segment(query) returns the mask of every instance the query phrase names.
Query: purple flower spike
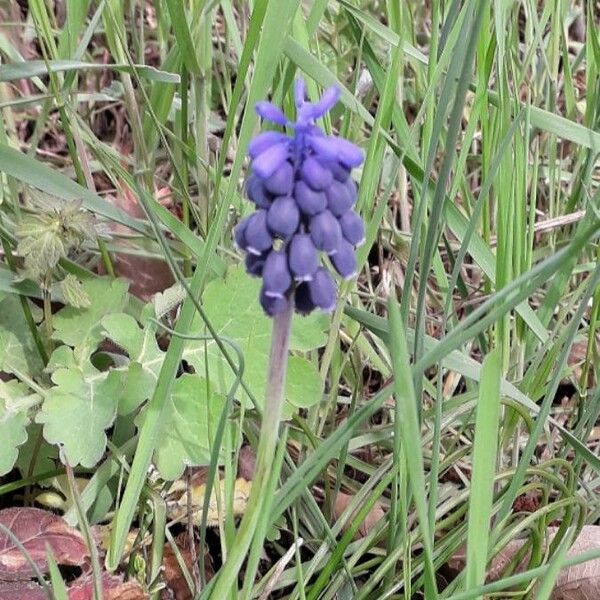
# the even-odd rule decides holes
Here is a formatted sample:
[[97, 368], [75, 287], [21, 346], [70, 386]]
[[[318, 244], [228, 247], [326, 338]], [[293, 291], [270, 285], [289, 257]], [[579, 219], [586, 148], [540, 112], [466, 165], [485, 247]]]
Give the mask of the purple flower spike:
[[297, 281], [310, 281], [318, 267], [319, 259], [316, 247], [309, 236], [305, 234], [297, 234], [292, 239], [289, 246], [289, 264], [290, 270]]
[[[245, 263], [248, 274], [262, 278], [263, 283], [259, 298], [266, 315], [273, 316], [283, 313], [292, 301], [299, 314], [308, 314], [316, 308], [329, 312], [336, 307], [336, 283], [328, 268], [330, 264], [341, 277], [348, 279], [356, 275], [357, 267], [355, 247], [364, 241], [365, 228], [361, 217], [351, 209], [357, 198], [357, 185], [350, 176], [352, 168], [361, 164], [364, 158], [362, 150], [351, 142], [334, 136], [327, 136], [315, 123], [333, 108], [340, 96], [339, 88], [328, 88], [316, 103], [307, 102], [305, 82], [300, 79], [294, 84], [294, 99], [296, 107], [296, 122], [290, 122], [282, 111], [270, 102], [258, 102], [255, 109], [261, 118], [293, 131], [291, 137], [275, 130], [262, 133], [249, 143], [252, 175], [246, 181], [245, 192], [258, 208], [256, 212], [237, 226], [234, 233], [237, 246], [246, 253]], [[321, 262], [325, 255], [329, 255], [328, 267]]]

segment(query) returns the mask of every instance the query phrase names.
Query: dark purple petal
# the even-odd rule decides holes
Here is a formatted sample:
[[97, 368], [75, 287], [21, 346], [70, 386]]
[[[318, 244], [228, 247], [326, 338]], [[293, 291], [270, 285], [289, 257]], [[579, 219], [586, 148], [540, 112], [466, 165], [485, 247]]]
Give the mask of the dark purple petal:
[[334, 86], [326, 89], [319, 101], [313, 105], [313, 109], [314, 119], [319, 118], [331, 110], [339, 100], [340, 95], [340, 91], [338, 87]]
[[319, 260], [318, 253], [310, 237], [305, 234], [297, 234], [292, 239], [289, 245], [288, 254], [289, 267], [292, 274], [297, 281], [309, 281], [317, 269]]
[[280, 132], [274, 131], [268, 131], [259, 134], [251, 140], [248, 146], [248, 154], [253, 159], [274, 145], [290, 139], [288, 137]]
[[347, 181], [350, 175], [350, 169], [344, 166], [334, 159], [330, 161], [324, 161], [323, 166], [329, 170], [332, 174], [335, 179], [343, 183]]
[[331, 255], [331, 260], [337, 272], [345, 279], [350, 279], [357, 275], [357, 263], [354, 248], [347, 240], [342, 239], [335, 254]]
[[255, 174], [262, 179], [266, 179], [270, 177], [288, 157], [289, 142], [287, 141], [273, 145], [255, 158], [252, 162], [252, 169]]
[[297, 230], [300, 220], [300, 215], [298, 207], [294, 199], [290, 197], [277, 197], [274, 201], [267, 214], [267, 225], [270, 231], [275, 235], [284, 239], [291, 237]]
[[288, 120], [280, 108], [269, 102], [265, 101], [261, 101], [256, 104], [256, 113], [262, 118], [282, 126], [287, 126]]
[[285, 161], [277, 168], [271, 176], [264, 180], [264, 185], [267, 190], [274, 195], [279, 196], [284, 196], [290, 194], [293, 188], [294, 182], [294, 171], [292, 166], [289, 161]]
[[316, 307], [312, 300], [309, 288], [308, 283], [304, 282], [297, 285], [294, 297], [295, 303], [295, 310], [301, 314], [306, 315], [313, 311]]
[[296, 78], [294, 86], [294, 93], [295, 105], [297, 109], [300, 108], [305, 101], [306, 97], [306, 88], [305, 83], [303, 78]]
[[234, 237], [235, 243], [240, 250], [246, 250], [247, 246], [245, 235], [248, 224], [249, 218], [244, 218], [234, 229]]
[[323, 211], [327, 206], [327, 196], [322, 192], [317, 192], [310, 187], [303, 181], [298, 181], [295, 186], [294, 196], [301, 211], [305, 214], [311, 216]]
[[316, 248], [330, 254], [336, 251], [342, 238], [342, 232], [340, 224], [333, 214], [328, 210], [326, 210], [311, 218], [310, 223], [310, 229], [311, 237]]
[[308, 157], [303, 162], [300, 168], [300, 174], [303, 180], [313, 189], [317, 191], [323, 190], [329, 186], [333, 179], [333, 175], [328, 169], [321, 165], [319, 161], [312, 157]]
[[272, 237], [267, 227], [266, 219], [267, 217], [267, 210], [261, 209], [254, 213], [249, 217], [247, 226], [244, 235], [246, 246], [246, 250], [252, 254], [259, 255], [272, 247]]
[[254, 175], [250, 175], [246, 183], [246, 193], [249, 199], [256, 204], [257, 208], [269, 208], [271, 204], [271, 200], [261, 180]]
[[338, 218], [350, 210], [354, 202], [354, 199], [346, 185], [334, 180], [326, 191], [327, 201], [327, 205], [330, 211]]
[[264, 286], [261, 289], [259, 300], [263, 309], [268, 316], [274, 316], [285, 311], [288, 305], [288, 299], [284, 297], [279, 297], [267, 296]]
[[351, 178], [349, 178], [343, 183], [346, 188], [352, 199], [353, 204], [356, 200], [358, 195], [358, 190], [356, 182]]
[[326, 137], [311, 136], [307, 136], [307, 140], [312, 149], [326, 160], [336, 160], [349, 168], [358, 166], [363, 162], [364, 158], [363, 152], [359, 147], [344, 139], [332, 136]]
[[263, 287], [267, 296], [282, 297], [286, 294], [292, 283], [292, 278], [289, 271], [288, 265], [287, 254], [283, 251], [277, 251], [273, 250], [269, 254], [265, 262], [263, 269]]
[[315, 305], [324, 311], [330, 312], [335, 308], [337, 291], [335, 283], [327, 270], [323, 267], [319, 267], [314, 275], [312, 280], [308, 283], [309, 290], [312, 301]]
[[365, 230], [364, 223], [360, 216], [353, 211], [348, 211], [340, 217], [339, 222], [343, 236], [343, 237], [355, 247], [361, 245], [365, 240]]
[[263, 269], [267, 254], [265, 253], [258, 255], [247, 253], [245, 259], [246, 272], [250, 275], [256, 277], [261, 277], [262, 275]]

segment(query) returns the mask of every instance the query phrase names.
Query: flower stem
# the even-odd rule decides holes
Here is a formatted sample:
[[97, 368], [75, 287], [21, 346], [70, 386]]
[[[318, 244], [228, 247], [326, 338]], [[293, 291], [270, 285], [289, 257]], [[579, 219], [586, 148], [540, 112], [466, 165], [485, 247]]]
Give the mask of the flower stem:
[[239, 529], [228, 556], [216, 580], [209, 597], [215, 600], [229, 597], [249, 548], [265, 503], [264, 491], [267, 483], [272, 474], [272, 469], [278, 437], [284, 394], [288, 357], [290, 331], [294, 307], [292, 298], [284, 312], [274, 317], [263, 418], [258, 446], [256, 467], [247, 508], [241, 522]]

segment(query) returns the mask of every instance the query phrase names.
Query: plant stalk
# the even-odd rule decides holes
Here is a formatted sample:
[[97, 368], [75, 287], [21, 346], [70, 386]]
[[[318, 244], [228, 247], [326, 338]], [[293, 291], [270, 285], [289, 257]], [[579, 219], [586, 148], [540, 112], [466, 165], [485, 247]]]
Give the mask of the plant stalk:
[[265, 489], [270, 477], [275, 476], [272, 471], [279, 431], [284, 394], [288, 357], [290, 332], [294, 306], [292, 297], [285, 312], [274, 317], [265, 401], [257, 454], [256, 468], [247, 508], [243, 517], [234, 543], [231, 547], [229, 555], [215, 581], [215, 585], [206, 597], [216, 600], [228, 597], [233, 586], [236, 582], [238, 575], [251, 543], [262, 511], [269, 499], [265, 498]]

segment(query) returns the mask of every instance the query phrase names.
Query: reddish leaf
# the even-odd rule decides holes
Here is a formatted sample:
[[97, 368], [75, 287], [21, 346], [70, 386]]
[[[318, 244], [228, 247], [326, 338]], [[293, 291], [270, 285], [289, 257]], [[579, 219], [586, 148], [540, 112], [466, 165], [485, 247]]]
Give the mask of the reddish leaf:
[[[81, 565], [85, 562], [89, 555], [86, 545], [80, 533], [69, 525], [60, 517], [51, 513], [35, 508], [11, 508], [0, 511], [0, 523], [14, 534], [27, 551], [31, 558], [42, 572], [47, 572], [46, 552], [49, 545], [58, 564], [63, 565]], [[0, 530], [0, 580], [9, 580], [30, 579], [34, 574], [29, 562], [5, 531]]]
[[[148, 597], [143, 591], [140, 585], [137, 581], [130, 581], [123, 583], [122, 577], [116, 576], [103, 572], [101, 577], [102, 581], [103, 595], [103, 600], [144, 600]], [[91, 574], [85, 574], [73, 582], [68, 590], [68, 596], [69, 600], [93, 600], [94, 596], [94, 588], [93, 579]]]
[[42, 587], [33, 581], [18, 581], [16, 582], [0, 582], [0, 600], [47, 600], [47, 596]]

